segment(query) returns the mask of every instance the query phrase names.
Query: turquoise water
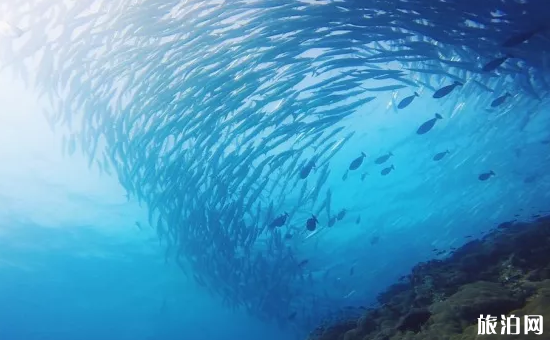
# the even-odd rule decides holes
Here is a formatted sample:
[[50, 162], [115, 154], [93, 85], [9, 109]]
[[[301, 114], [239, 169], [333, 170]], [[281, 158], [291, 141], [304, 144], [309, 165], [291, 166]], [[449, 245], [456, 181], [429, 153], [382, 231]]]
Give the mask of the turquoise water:
[[[416, 85], [386, 91], [371, 89], [393, 85], [395, 79], [351, 81], [342, 103], [350, 105], [367, 94], [376, 98], [347, 112], [344, 108], [333, 111], [333, 91], [308, 93], [305, 89], [345, 68], [346, 59], [328, 59], [334, 69], [322, 75], [323, 46], [357, 44], [357, 40], [335, 41], [320, 29], [329, 23], [314, 17], [306, 20], [321, 31], [305, 30], [298, 21], [283, 27], [253, 15], [258, 22], [209, 20], [208, 15], [170, 20], [156, 17], [178, 7], [178, 1], [162, 4], [118, 1], [107, 4], [96, 2], [41, 4], [28, 0], [30, 10], [6, 3], [2, 15], [26, 31], [20, 38], [2, 36], [0, 60], [6, 67], [0, 74], [0, 207], [0, 339], [300, 339], [321, 323], [374, 304], [378, 293], [407, 273], [415, 263], [435, 258], [434, 248], [448, 251], [510, 219], [529, 220], [547, 212], [550, 195], [549, 111], [548, 33], [523, 49], [520, 61], [510, 61], [498, 76], [487, 76], [444, 64], [435, 76], [413, 71], [406, 77]], [[438, 43], [423, 37], [451, 62], [471, 68], [494, 58], [492, 45], [467, 47]], [[265, 157], [281, 155], [300, 148], [295, 164], [241, 177], [225, 168], [259, 169]], [[394, 71], [434, 64], [431, 60], [403, 64], [396, 61], [400, 39], [368, 48], [387, 50], [389, 60], [377, 66]], [[345, 140], [342, 148], [330, 158], [322, 159], [306, 180], [297, 179], [301, 167], [328, 145], [334, 148]], [[267, 38], [246, 25], [272, 30], [297, 31], [301, 41]], [[432, 99], [432, 92], [458, 78], [465, 80], [463, 85], [441, 100]], [[290, 222], [275, 231], [263, 228], [283, 212], [291, 213]], [[417, 129], [438, 112], [443, 117], [428, 134], [418, 136]], [[331, 7], [291, 8], [291, 13], [326, 15]], [[420, 94], [407, 109], [397, 110], [397, 102], [416, 91]], [[501, 107], [490, 108], [491, 101], [508, 90], [512, 95]], [[367, 155], [359, 170], [348, 171], [349, 164], [363, 152]], [[491, 41], [509, 33], [494, 30], [474, 41]], [[230, 25], [203, 37], [200, 32], [200, 26]], [[314, 213], [319, 221], [318, 229], [309, 233], [305, 223]], [[265, 18], [284, 17], [286, 6], [279, 10], [265, 9]], [[330, 219], [345, 208], [346, 217], [329, 227]], [[85, 25], [104, 15], [107, 21], [92, 29]], [[385, 163], [377, 165], [374, 159], [390, 152], [394, 155]], [[335, 120], [324, 129], [318, 126], [320, 117]], [[183, 45], [161, 38], [175, 33]], [[495, 175], [485, 182], [477, 177], [491, 170]], [[270, 60], [273, 64], [245, 63], [250, 59]], [[449, 151], [441, 161], [433, 161], [434, 154]], [[268, 150], [267, 140], [277, 144], [282, 134], [282, 143]], [[180, 11], [194, 13], [189, 2]], [[393, 170], [386, 176], [380, 172], [391, 165]], [[322, 201], [330, 195], [330, 209]], [[127, 27], [141, 28], [128, 34]]]

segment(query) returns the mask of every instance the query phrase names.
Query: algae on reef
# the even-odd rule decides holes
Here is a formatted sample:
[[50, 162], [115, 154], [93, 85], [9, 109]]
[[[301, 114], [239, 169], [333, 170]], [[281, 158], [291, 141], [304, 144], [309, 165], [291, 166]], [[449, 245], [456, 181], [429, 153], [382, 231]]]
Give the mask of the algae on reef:
[[[351, 320], [326, 327], [321, 327], [309, 336], [309, 340], [470, 340], [487, 338], [496, 340], [515, 339], [550, 339], [550, 216], [530, 223], [505, 224], [481, 239], [467, 243], [444, 260], [433, 260], [414, 267], [406, 282], [393, 285], [377, 297], [381, 306], [370, 310], [358, 320]], [[499, 322], [502, 315], [521, 317], [528, 315], [542, 315], [545, 322], [542, 335], [523, 334], [523, 327], [520, 335], [478, 335], [478, 319], [481, 314], [496, 316]]]

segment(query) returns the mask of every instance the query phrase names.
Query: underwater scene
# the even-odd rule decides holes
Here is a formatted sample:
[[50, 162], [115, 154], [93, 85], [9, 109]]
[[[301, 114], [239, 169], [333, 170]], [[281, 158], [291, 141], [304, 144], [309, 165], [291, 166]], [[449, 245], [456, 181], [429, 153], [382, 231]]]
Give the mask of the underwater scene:
[[1, 0], [0, 5], [0, 340], [257, 340], [413, 340], [550, 339], [550, 1], [541, 0]]

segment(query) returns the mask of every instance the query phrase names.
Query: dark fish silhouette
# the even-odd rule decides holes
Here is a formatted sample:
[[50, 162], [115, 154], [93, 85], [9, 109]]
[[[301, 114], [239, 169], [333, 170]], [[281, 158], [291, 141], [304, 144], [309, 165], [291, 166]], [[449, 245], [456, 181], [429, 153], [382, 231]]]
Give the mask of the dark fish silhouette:
[[449, 153], [449, 151], [447, 150], [443, 152], [440, 152], [434, 155], [433, 158], [434, 161], [439, 161], [445, 157], [445, 155]]
[[489, 62], [482, 67], [482, 71], [485, 72], [490, 72], [495, 70], [499, 67], [507, 60], [511, 58], [513, 58], [513, 56], [508, 54], [508, 55], [494, 59]]
[[421, 135], [426, 133], [432, 129], [438, 119], [443, 119], [441, 115], [437, 113], [435, 114], [435, 118], [433, 118], [425, 122], [418, 128], [417, 133], [417, 134]]
[[336, 217], [338, 221], [342, 220], [345, 216], [347, 211], [344, 209], [342, 209], [337, 215]]
[[311, 160], [301, 169], [300, 174], [300, 178], [303, 179], [307, 178], [311, 171], [315, 166], [315, 162], [312, 160]]
[[451, 93], [457, 86], [461, 86], [464, 84], [463, 83], [456, 81], [453, 84], [445, 86], [439, 89], [433, 94], [433, 98], [439, 99], [444, 97]]
[[288, 213], [285, 212], [285, 213], [279, 216], [272, 221], [269, 226], [270, 228], [281, 227], [285, 224], [288, 216]]
[[349, 166], [349, 170], [354, 170], [358, 169], [361, 165], [363, 161], [363, 159], [367, 156], [362, 152], [361, 151], [361, 155], [352, 161]]
[[503, 42], [501, 46], [507, 48], [514, 47], [525, 42], [530, 39], [535, 35], [547, 29], [546, 25], [541, 25], [535, 29], [528, 31], [523, 32], [516, 35], [512, 36]]
[[505, 94], [493, 100], [491, 104], [491, 107], [497, 107], [503, 104], [508, 97], [512, 95], [509, 93], [505, 93]]
[[314, 231], [315, 230], [317, 226], [318, 220], [317, 220], [315, 215], [311, 215], [313, 216], [307, 220], [306, 223], [306, 229], [310, 231]]
[[394, 165], [390, 165], [392, 166], [385, 168], [382, 170], [381, 171], [381, 175], [385, 176], [389, 174], [392, 170], [395, 170]]
[[364, 181], [365, 178], [368, 174], [368, 172], [366, 172], [362, 174], [361, 177], [361, 181]]
[[419, 97], [418, 93], [416, 92], [414, 92], [414, 94], [405, 98], [401, 100], [397, 107], [399, 108], [397, 109], [403, 109], [410, 105], [414, 99], [415, 97]]
[[343, 182], [344, 181], [347, 180], [349, 171], [350, 170], [346, 170], [346, 171], [342, 177]]
[[478, 179], [481, 181], [485, 181], [489, 179], [491, 177], [495, 175], [495, 174], [492, 170], [486, 173], [483, 173], [478, 176]]
[[336, 217], [332, 217], [329, 219], [328, 226], [329, 227], [331, 227], [335, 225], [336, 221]]
[[510, 220], [512, 221], [507, 221], [503, 222], [498, 225], [497, 226], [498, 229], [504, 229], [512, 227], [517, 220]]
[[393, 154], [390, 152], [387, 154], [383, 155], [379, 157], [375, 160], [375, 164], [382, 164], [386, 162]]

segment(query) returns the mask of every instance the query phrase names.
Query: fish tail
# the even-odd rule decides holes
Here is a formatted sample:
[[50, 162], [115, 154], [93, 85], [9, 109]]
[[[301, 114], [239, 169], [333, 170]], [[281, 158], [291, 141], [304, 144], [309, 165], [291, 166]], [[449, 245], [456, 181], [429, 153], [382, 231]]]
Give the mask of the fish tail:
[[414, 95], [417, 97], [419, 97], [419, 95], [415, 90]]
[[435, 116], [435, 118], [439, 119], [443, 119], [443, 117], [438, 113], [436, 113]]

